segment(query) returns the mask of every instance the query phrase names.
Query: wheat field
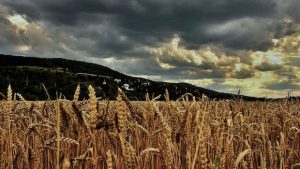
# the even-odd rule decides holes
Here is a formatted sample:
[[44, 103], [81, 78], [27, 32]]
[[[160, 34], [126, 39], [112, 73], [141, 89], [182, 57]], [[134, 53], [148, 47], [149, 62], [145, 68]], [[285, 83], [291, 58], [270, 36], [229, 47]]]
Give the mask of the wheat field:
[[21, 94], [14, 93], [9, 85], [6, 96], [6, 100], [0, 101], [0, 168], [21, 169], [25, 168], [36, 169], [84, 169], [88, 168], [113, 169], [243, 169], [285, 169], [300, 168], [300, 108], [299, 101], [293, 101], [285, 100], [273, 102], [247, 102], [240, 99], [227, 101], [219, 101], [204, 99], [197, 101], [189, 101], [186, 95], [176, 101], [170, 101], [168, 92], [164, 95], [165, 101], [157, 101], [158, 97], [151, 99], [146, 94], [145, 101], [130, 102], [124, 93], [119, 89], [116, 102], [106, 100], [98, 101], [93, 87], [89, 87], [89, 98], [85, 100], [78, 100], [80, 93], [80, 87], [75, 92], [73, 101], [60, 99], [49, 101], [26, 101]]

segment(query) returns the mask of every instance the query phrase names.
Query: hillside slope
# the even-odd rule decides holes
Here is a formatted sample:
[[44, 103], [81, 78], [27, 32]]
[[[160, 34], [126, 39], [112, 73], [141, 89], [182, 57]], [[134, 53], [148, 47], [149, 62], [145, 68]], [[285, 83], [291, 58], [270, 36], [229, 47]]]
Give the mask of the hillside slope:
[[[213, 99], [230, 99], [238, 97], [236, 95], [218, 92], [199, 87], [185, 83], [171, 83], [151, 81], [151, 80], [141, 78], [131, 77], [113, 70], [107, 67], [95, 64], [58, 58], [46, 58], [26, 57], [6, 55], [0, 55], [0, 92], [5, 93], [6, 88], [10, 83], [15, 91], [21, 93], [27, 100], [47, 99], [43, 85], [45, 86], [49, 93], [51, 100], [61, 96], [71, 100], [76, 87], [80, 83], [82, 91], [81, 97], [82, 99], [87, 97], [87, 86], [91, 84], [96, 88], [97, 96], [104, 98], [115, 99], [116, 95], [117, 87], [123, 88], [128, 96], [132, 100], [144, 100], [147, 91], [151, 97], [164, 94], [167, 88], [173, 101], [186, 93], [192, 93], [196, 98], [200, 98], [203, 94]], [[244, 99], [249, 100], [256, 100], [260, 98], [243, 96]]]

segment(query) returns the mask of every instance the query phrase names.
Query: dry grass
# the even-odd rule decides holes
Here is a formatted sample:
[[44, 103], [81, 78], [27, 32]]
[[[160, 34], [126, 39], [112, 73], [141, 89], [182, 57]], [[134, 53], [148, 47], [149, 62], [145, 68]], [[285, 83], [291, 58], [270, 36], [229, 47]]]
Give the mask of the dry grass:
[[180, 101], [173, 102], [168, 99], [169, 95], [166, 91], [166, 102], [151, 101], [147, 94], [145, 102], [129, 102], [124, 93], [120, 89], [117, 101], [97, 101], [93, 88], [89, 87], [90, 96], [88, 100], [78, 101], [80, 92], [78, 87], [75, 93], [74, 100], [63, 100], [30, 102], [25, 100], [20, 94], [15, 94], [9, 87], [6, 101], [0, 101], [0, 168], [39, 168], [51, 169], [56, 168], [69, 169], [86, 168], [131, 169], [137, 168], [170, 169], [201, 169], [208, 168], [221, 169], [226, 168], [230, 169], [239, 168], [267, 169], [299, 168], [300, 158], [300, 106], [298, 101], [262, 102], [246, 102], [241, 100], [231, 101], [213, 101], [208, 99], [200, 101], [187, 101], [184, 96]]

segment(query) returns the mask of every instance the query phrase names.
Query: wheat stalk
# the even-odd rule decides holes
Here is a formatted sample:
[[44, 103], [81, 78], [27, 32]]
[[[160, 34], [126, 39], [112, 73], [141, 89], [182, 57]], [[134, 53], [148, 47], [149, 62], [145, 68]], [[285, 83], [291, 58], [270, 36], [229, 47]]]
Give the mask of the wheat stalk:
[[80, 92], [80, 85], [77, 85], [73, 98], [74, 103], [75, 102], [79, 100]]
[[110, 150], [109, 149], [106, 153], [107, 159], [106, 158], [107, 168], [109, 169], [113, 169], [112, 155]]
[[247, 149], [245, 150], [239, 154], [236, 160], [234, 165], [236, 169], [237, 169], [239, 164], [243, 159], [245, 156], [251, 153], [251, 149]]

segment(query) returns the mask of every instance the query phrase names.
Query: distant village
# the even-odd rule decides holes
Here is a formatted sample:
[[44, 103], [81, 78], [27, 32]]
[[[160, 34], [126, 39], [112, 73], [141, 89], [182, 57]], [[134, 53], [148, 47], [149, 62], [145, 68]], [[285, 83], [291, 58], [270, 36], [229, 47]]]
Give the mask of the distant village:
[[[162, 91], [165, 92], [166, 88], [167, 89], [173, 93], [171, 94], [177, 97], [188, 92], [191, 93], [195, 94], [199, 94], [196, 88], [192, 91], [190, 87], [189, 90], [187, 87], [177, 86], [177, 84], [169, 84], [159, 82], [155, 82], [140, 78], [133, 78], [135, 79], [129, 78], [122, 78], [124, 79], [114, 77], [95, 74], [85, 73], [76, 73], [76, 75], [94, 78], [96, 79], [95, 85], [96, 84], [98, 85], [94, 87], [101, 87], [104, 91], [112, 85], [115, 84], [128, 94], [130, 97], [130, 93], [143, 93], [147, 92], [152, 93], [158, 93]], [[164, 93], [159, 93], [162, 94]]]
[[117, 83], [119, 87], [126, 91], [132, 91], [139, 90], [139, 89], [151, 86], [151, 83], [149, 81], [143, 82], [142, 82], [138, 77], [136, 81], [132, 81], [127, 79], [122, 81], [122, 79], [116, 78], [109, 76], [99, 75], [95, 74], [83, 73], [76, 73], [77, 75], [88, 76], [97, 78], [102, 79], [102, 86], [109, 85], [109, 83], [113, 81], [113, 82]]

